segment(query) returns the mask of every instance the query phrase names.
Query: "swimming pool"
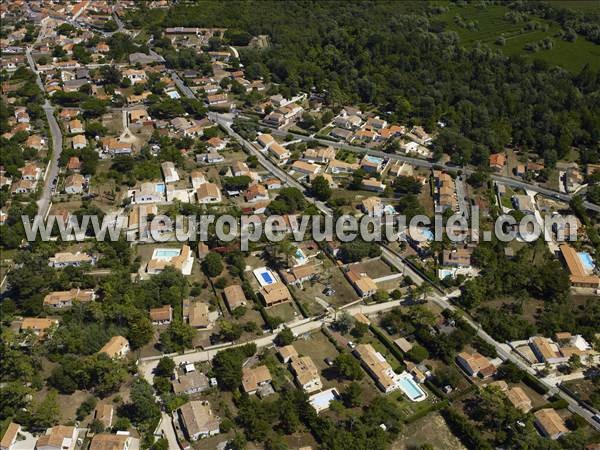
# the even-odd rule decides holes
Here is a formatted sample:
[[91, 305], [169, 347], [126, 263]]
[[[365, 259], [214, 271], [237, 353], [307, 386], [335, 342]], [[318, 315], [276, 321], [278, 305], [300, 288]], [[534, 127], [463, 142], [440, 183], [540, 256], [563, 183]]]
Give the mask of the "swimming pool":
[[590, 254], [586, 252], [578, 252], [577, 254], [585, 269], [590, 272], [594, 270], [594, 262]]
[[176, 248], [157, 248], [159, 249], [155, 249], [153, 255], [152, 259], [169, 259], [180, 255], [181, 254], [181, 250]]
[[155, 192], [163, 194], [165, 191], [165, 184], [163, 183], [157, 183], [155, 186]]
[[377, 157], [370, 155], [366, 155], [365, 158], [365, 160], [375, 164], [381, 164], [383, 161], [383, 159], [379, 157]]
[[405, 371], [400, 374], [400, 378], [399, 382], [400, 388], [405, 395], [412, 401], [416, 402], [424, 400], [428, 396], [414, 380], [411, 374]]
[[253, 273], [261, 286], [262, 287], [275, 283], [277, 281], [274, 274], [266, 267], [262, 267], [254, 270]]
[[306, 263], [307, 262], [307, 258], [306, 256], [301, 249], [297, 249], [294, 255], [294, 258], [296, 262], [296, 265], [302, 265]]

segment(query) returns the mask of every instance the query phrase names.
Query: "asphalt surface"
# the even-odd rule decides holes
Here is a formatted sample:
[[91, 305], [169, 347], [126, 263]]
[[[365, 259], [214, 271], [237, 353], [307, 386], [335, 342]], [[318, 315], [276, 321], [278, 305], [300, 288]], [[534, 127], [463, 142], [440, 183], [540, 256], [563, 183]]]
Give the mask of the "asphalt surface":
[[[37, 203], [38, 207], [38, 215], [45, 217], [49, 210], [51, 202], [52, 188], [52, 181], [58, 176], [59, 166], [59, 161], [63, 147], [62, 133], [54, 115], [54, 108], [47, 99], [43, 105], [52, 139], [52, 158], [49, 162], [49, 167], [46, 174], [42, 193]], [[26, 52], [26, 56], [31, 69], [36, 75], [36, 82], [42, 91], [44, 91], [44, 86], [41, 80], [39, 73], [36, 69], [31, 53], [31, 49], [29, 47]]]

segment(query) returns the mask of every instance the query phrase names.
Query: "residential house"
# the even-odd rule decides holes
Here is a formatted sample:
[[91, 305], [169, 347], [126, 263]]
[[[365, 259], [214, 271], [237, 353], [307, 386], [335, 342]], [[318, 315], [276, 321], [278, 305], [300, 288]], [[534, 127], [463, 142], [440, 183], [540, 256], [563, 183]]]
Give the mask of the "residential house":
[[73, 134], [78, 133], [84, 133], [84, 128], [82, 122], [78, 119], [74, 119], [69, 122], [69, 132]]
[[377, 130], [381, 130], [387, 127], [387, 121], [379, 118], [377, 115], [376, 117], [370, 118], [367, 121], [365, 125], [366, 128]]
[[600, 288], [600, 277], [594, 274], [593, 269], [588, 267], [584, 266], [582, 260], [575, 249], [568, 244], [562, 243], [559, 248], [562, 259], [566, 265], [570, 274], [570, 279], [572, 287], [593, 288], [595, 289]]
[[149, 120], [150, 119], [147, 110], [143, 108], [135, 108], [137, 109], [133, 109], [129, 110], [129, 119], [130, 123], [136, 124], [138, 123], [142, 123]]
[[260, 134], [257, 139], [258, 143], [264, 148], [262, 149], [266, 149], [276, 142], [273, 137], [269, 134]]
[[285, 345], [287, 346], [280, 347], [278, 350], [278, 354], [280, 358], [283, 363], [287, 363], [291, 361], [293, 359], [298, 357], [299, 356], [296, 350], [293, 346], [294, 345]]
[[166, 161], [161, 164], [161, 167], [165, 183], [175, 183], [180, 179], [176, 169], [174, 163], [170, 161]]
[[359, 272], [354, 268], [350, 266], [345, 272], [347, 278], [350, 282], [359, 295], [363, 298], [367, 298], [373, 295], [377, 292], [377, 286], [375, 282], [365, 273]]
[[351, 142], [353, 140], [354, 136], [354, 135], [353, 131], [337, 127], [330, 131], [330, 136], [336, 138], [341, 139], [347, 142]]
[[79, 134], [74, 136], [73, 136], [71, 141], [73, 149], [82, 149], [86, 147], [87, 145], [87, 141], [84, 134]]
[[208, 401], [192, 400], [180, 407], [177, 411], [182, 427], [185, 431], [186, 436], [193, 441], [219, 434], [220, 430], [220, 418], [214, 414]]
[[85, 303], [93, 301], [95, 298], [95, 291], [91, 289], [85, 290], [78, 288], [74, 288], [67, 291], [55, 291], [48, 294], [44, 297], [43, 305], [55, 309], [61, 309], [71, 307], [74, 302], [78, 302]]
[[363, 158], [360, 163], [360, 168], [364, 170], [365, 172], [370, 173], [381, 173], [386, 166], [386, 161], [382, 158], [376, 157], [366, 154]]
[[184, 394], [191, 395], [205, 391], [210, 388], [210, 382], [207, 376], [201, 372], [194, 370], [178, 376], [177, 380], [173, 382], [173, 390], [176, 395]]
[[132, 153], [132, 143], [123, 142], [116, 138], [112, 137], [107, 137], [102, 140], [102, 147], [104, 151], [112, 155], [127, 155]]
[[535, 421], [535, 425], [543, 436], [555, 440], [569, 432], [563, 420], [555, 410], [551, 408], [546, 408], [538, 410], [534, 413]]
[[96, 258], [92, 256], [85, 253], [58, 252], [54, 256], [49, 258], [49, 266], [56, 268], [62, 268], [70, 266], [78, 267], [84, 264], [95, 264]]
[[442, 253], [442, 265], [446, 267], [471, 267], [471, 259], [474, 248], [465, 246], [461, 247], [449, 249], [444, 249]]
[[364, 190], [378, 192], [384, 192], [386, 188], [386, 185], [381, 182], [381, 181], [374, 178], [366, 178], [361, 181], [361, 186]]
[[394, 341], [394, 342], [403, 353], [407, 353], [413, 348], [413, 344], [405, 338], [401, 337], [395, 340]]
[[198, 203], [202, 204], [221, 203], [222, 199], [221, 191], [217, 185], [213, 183], [202, 183], [196, 191], [196, 194]]
[[228, 98], [227, 94], [215, 94], [211, 95], [208, 95], [207, 98], [209, 105], [209, 106], [213, 106], [222, 105], [228, 103]]
[[55, 319], [41, 318], [28, 318], [23, 319], [20, 326], [20, 332], [29, 331], [41, 339], [45, 337], [52, 328], [58, 326], [59, 321]]
[[277, 160], [281, 163], [286, 161], [290, 156], [290, 152], [284, 147], [276, 142], [273, 142], [268, 148], [268, 152]]
[[506, 157], [504, 153], [497, 153], [489, 156], [489, 167], [494, 170], [494, 171], [499, 172], [503, 171], [506, 164]]
[[315, 277], [317, 273], [316, 267], [311, 264], [306, 264], [297, 266], [291, 268], [286, 271], [281, 271], [280, 273], [282, 278], [286, 284], [301, 287], [303, 283], [309, 281]]
[[104, 353], [112, 359], [122, 359], [129, 353], [130, 349], [129, 342], [125, 337], [121, 336], [113, 336], [99, 351], [99, 353]]
[[190, 275], [193, 267], [193, 263], [194, 259], [190, 247], [187, 245], [182, 245], [179, 255], [169, 257], [153, 257], [148, 263], [146, 267], [146, 272], [150, 274], [155, 274], [160, 273], [167, 267], [172, 267], [180, 272], [184, 275]]
[[322, 168], [318, 165], [306, 162], [301, 160], [297, 160], [292, 164], [291, 169], [297, 172], [307, 175], [315, 175], [319, 173]]
[[19, 434], [21, 430], [21, 426], [13, 422], [10, 422], [7, 427], [0, 441], [0, 450], [14, 450], [15, 448], [14, 444], [15, 444], [18, 438]]
[[201, 185], [207, 182], [203, 172], [199, 170], [193, 170], [190, 174], [190, 178], [192, 186], [194, 189], [198, 189]]
[[159, 325], [170, 324], [172, 321], [173, 313], [173, 309], [171, 305], [167, 304], [157, 308], [151, 308], [149, 312], [150, 318], [154, 325]]
[[105, 429], [109, 429], [112, 425], [114, 414], [114, 408], [112, 404], [106, 403], [99, 403], [96, 407], [94, 413], [94, 419], [98, 421], [103, 425]]
[[194, 328], [207, 329], [211, 329], [213, 325], [209, 309], [208, 304], [199, 301], [191, 302], [187, 299], [184, 299], [183, 314], [184, 320], [187, 320], [190, 326]]
[[80, 174], [76, 173], [68, 176], [65, 180], [65, 185], [64, 189], [65, 193], [70, 194], [81, 194], [84, 192], [84, 188], [85, 178]]
[[248, 188], [244, 193], [244, 198], [246, 202], [252, 203], [269, 200], [269, 195], [267, 189], [261, 184], [251, 184]]
[[309, 393], [322, 389], [323, 385], [319, 375], [319, 371], [317, 367], [309, 356], [305, 356], [301, 357], [295, 357], [291, 359], [290, 367], [295, 376], [296, 384], [306, 392]]
[[435, 170], [434, 173], [435, 192], [436, 212], [441, 213], [448, 209], [457, 210], [458, 206], [458, 203], [456, 195], [456, 189], [454, 179], [447, 173]]
[[218, 137], [215, 137], [211, 138], [207, 141], [208, 147], [210, 151], [219, 151], [225, 149], [227, 142], [224, 140]]
[[394, 372], [394, 371], [383, 355], [375, 350], [371, 344], [359, 344], [354, 350], [355, 355], [359, 358], [362, 364], [365, 369], [375, 381], [377, 385], [385, 394], [396, 390], [400, 388], [400, 376]]
[[41, 150], [45, 147], [46, 143], [45, 139], [40, 136], [41, 135], [35, 134], [28, 137], [25, 144], [26, 147], [33, 148], [37, 150]]
[[456, 357], [457, 362], [469, 376], [473, 377], [478, 376], [481, 378], [487, 378], [493, 375], [496, 371], [496, 367], [484, 356], [477, 352], [470, 353], [466, 352], [461, 352]]
[[332, 159], [328, 164], [327, 171], [335, 175], [340, 174], [350, 174], [359, 169], [359, 165], [355, 163], [348, 163], [344, 161]]
[[300, 160], [311, 163], [326, 164], [335, 159], [336, 152], [333, 147], [329, 146], [330, 147], [314, 149], [310, 148], [305, 151], [302, 156]]
[[272, 377], [268, 368], [266, 365], [261, 365], [253, 368], [243, 367], [242, 372], [242, 386], [245, 392], [249, 395], [256, 394], [262, 386], [270, 385], [272, 381]]
[[131, 68], [123, 71], [123, 76], [129, 79], [133, 85], [140, 83], [145, 83], [147, 79], [147, 76], [145, 71], [140, 69], [135, 69]]
[[78, 173], [81, 170], [82, 164], [78, 156], [73, 156], [69, 158], [66, 168], [69, 171]]
[[529, 214], [531, 215], [535, 214], [536, 209], [534, 201], [527, 195], [513, 195], [512, 202], [516, 209], [517, 209], [525, 214]]
[[74, 450], [77, 443], [78, 432], [76, 427], [72, 426], [57, 425], [47, 430], [45, 434], [38, 438], [35, 449], [38, 450]]
[[41, 168], [34, 163], [30, 163], [26, 165], [21, 169], [21, 180], [36, 182], [41, 176], [41, 172], [42, 172]]
[[98, 433], [92, 439], [88, 450], [132, 450], [135, 448], [139, 448], [139, 439], [131, 437], [128, 433], [126, 434], [118, 433], [120, 434]]
[[267, 190], [272, 190], [281, 189], [282, 187], [281, 181], [277, 178], [271, 178], [264, 180], [264, 185], [266, 186]]
[[411, 134], [415, 137], [417, 142], [422, 145], [427, 145], [431, 143], [432, 139], [430, 135], [420, 126], [416, 126], [411, 130]]
[[247, 300], [243, 290], [240, 285], [230, 285], [225, 288], [223, 292], [224, 297], [230, 311], [232, 311], [239, 307], [247, 305]]
[[279, 304], [292, 300], [291, 295], [288, 289], [282, 282], [279, 281], [274, 283], [263, 286], [260, 290], [259, 293], [262, 297], [266, 307], [270, 307]]

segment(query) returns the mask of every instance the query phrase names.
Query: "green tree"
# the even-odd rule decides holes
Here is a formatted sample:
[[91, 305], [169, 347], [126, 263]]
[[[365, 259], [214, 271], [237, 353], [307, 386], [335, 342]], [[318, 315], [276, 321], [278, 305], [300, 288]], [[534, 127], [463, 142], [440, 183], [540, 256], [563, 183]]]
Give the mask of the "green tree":
[[220, 254], [212, 252], [210, 252], [206, 257], [203, 262], [204, 270], [209, 277], [215, 277], [221, 274], [223, 270], [222, 258]]
[[332, 190], [326, 178], [321, 175], [317, 175], [311, 182], [311, 191], [315, 197], [319, 200], [324, 201], [328, 200], [332, 194]]
[[340, 378], [351, 380], [360, 380], [363, 378], [364, 374], [360, 366], [360, 364], [353, 356], [348, 353], [343, 352], [339, 354], [334, 361], [333, 367]]

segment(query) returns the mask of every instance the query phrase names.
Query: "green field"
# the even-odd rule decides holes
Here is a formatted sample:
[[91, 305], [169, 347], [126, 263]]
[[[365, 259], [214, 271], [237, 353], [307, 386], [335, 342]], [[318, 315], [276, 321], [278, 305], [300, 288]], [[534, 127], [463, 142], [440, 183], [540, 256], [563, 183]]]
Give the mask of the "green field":
[[[561, 66], [574, 73], [579, 72], [588, 62], [593, 69], [600, 69], [600, 46], [594, 44], [579, 36], [575, 42], [568, 42], [556, 36], [561, 29], [558, 24], [532, 16], [531, 20], [548, 26], [547, 30], [535, 30], [527, 31], [523, 30], [527, 21], [515, 24], [504, 19], [505, 14], [510, 10], [506, 7], [497, 5], [484, 7], [472, 4], [467, 6], [462, 6], [451, 5], [448, 11], [443, 14], [432, 17], [432, 21], [440, 21], [446, 23], [446, 29], [457, 32], [463, 45], [472, 46], [480, 42], [502, 50], [507, 55], [519, 54], [528, 57], [539, 59]], [[545, 38], [551, 38], [554, 42], [553, 49], [530, 52], [523, 48], [528, 43], [537, 42]], [[476, 29], [468, 29], [455, 23], [454, 19], [458, 14], [466, 24], [472, 22], [476, 24]], [[589, 3], [595, 3], [597, 10], [599, 2], [576, 2], [563, 2], [573, 4], [572, 9], [590, 7]], [[501, 36], [505, 36], [506, 42], [504, 46], [499, 46], [494, 43]]]

